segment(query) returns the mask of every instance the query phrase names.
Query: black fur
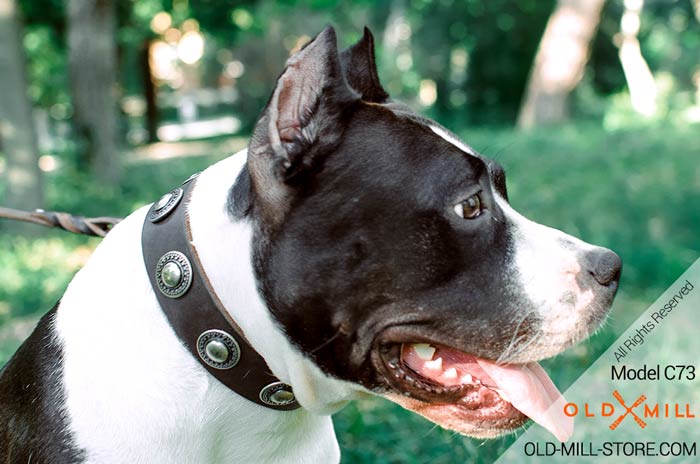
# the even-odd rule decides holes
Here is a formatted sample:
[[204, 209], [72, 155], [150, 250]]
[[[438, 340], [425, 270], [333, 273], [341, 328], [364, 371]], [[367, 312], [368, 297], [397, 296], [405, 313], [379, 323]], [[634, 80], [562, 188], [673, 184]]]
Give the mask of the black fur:
[[369, 102], [382, 103], [388, 101], [389, 96], [382, 86], [378, 78], [375, 60], [374, 41], [372, 34], [366, 26], [362, 39], [352, 46], [340, 53], [340, 59], [346, 80], [351, 87], [360, 94], [362, 99]]
[[[230, 212], [247, 211], [255, 230], [253, 242], [254, 267], [261, 292], [269, 308], [292, 342], [329, 374], [376, 390], [386, 386], [382, 371], [377, 369], [376, 352], [402, 342], [445, 341], [452, 347], [485, 359], [499, 359], [513, 339], [528, 340], [538, 335], [543, 322], [518, 279], [513, 254], [515, 240], [512, 226], [496, 201], [496, 193], [507, 200], [504, 168], [472, 150], [465, 152], [430, 129], [438, 124], [387, 98], [378, 81], [371, 42], [367, 32], [360, 42], [340, 54], [343, 76], [338, 76], [335, 35], [326, 30], [306, 48], [307, 53], [296, 62], [310, 67], [283, 74], [277, 85], [293, 88], [315, 81], [326, 83], [310, 91], [322, 105], [305, 107], [302, 122], [319, 118], [324, 124], [317, 138], [300, 147], [293, 144], [295, 177], [269, 175], [281, 162], [270, 149], [269, 140], [286, 126], [271, 128], [267, 118], [271, 111], [295, 113], [294, 102], [279, 100], [276, 108], [267, 107], [258, 125], [248, 153], [248, 171], [244, 170], [230, 193]], [[453, 207], [477, 194], [483, 207], [482, 215], [470, 220], [457, 216]], [[601, 314], [605, 314], [617, 286], [600, 290]], [[321, 106], [343, 100], [342, 114]], [[348, 102], [349, 88], [357, 93], [354, 102]], [[592, 285], [592, 278], [579, 285]]]
[[42, 318], [33, 332], [9, 361], [0, 374], [0, 462], [10, 464], [42, 463], [51, 464], [75, 464], [84, 462], [84, 453], [74, 446], [64, 411], [65, 397], [61, 380], [62, 372], [62, 350], [53, 333], [53, 324], [58, 304]]
[[233, 219], [241, 219], [249, 214], [252, 207], [252, 189], [249, 171], [248, 171], [247, 165], [243, 167], [231, 189], [228, 201], [228, 210]]
[[[504, 329], [519, 319], [520, 307], [507, 302], [525, 300], [525, 295], [513, 292], [507, 301], [498, 289], [508, 288], [509, 272], [495, 272], [509, 269], [509, 227], [495, 201], [491, 185], [494, 175], [484, 159], [464, 153], [414, 119], [397, 115], [391, 110], [371, 105], [360, 105], [345, 130], [342, 144], [325, 158], [322, 171], [315, 174], [297, 195], [282, 227], [266, 233], [262, 227], [254, 245], [256, 272], [269, 307], [294, 342], [327, 372], [344, 379], [358, 382], [371, 389], [382, 386], [368, 353], [383, 341], [382, 332], [393, 327], [404, 327], [407, 332], [415, 331], [414, 339], [438, 340], [447, 337], [464, 351], [495, 360], [511, 340], [513, 331]], [[452, 209], [453, 205], [478, 192], [486, 209], [481, 217], [471, 221], [459, 218]], [[540, 322], [534, 313], [520, 323], [519, 331], [535, 330]]]
[[[371, 35], [366, 32], [361, 41], [340, 54], [344, 79], [332, 65], [316, 69], [322, 75], [313, 77], [326, 82], [318, 94], [321, 102], [337, 101], [337, 92], [347, 101], [346, 85], [358, 92], [354, 104], [346, 106], [344, 116], [331, 122], [322, 114], [327, 128], [303, 155], [312, 159], [297, 161], [296, 179], [266, 175], [265, 167], [278, 163], [269, 149], [267, 107], [260, 121], [248, 155], [248, 164], [230, 191], [229, 208], [234, 218], [248, 212], [257, 229], [253, 246], [255, 270], [267, 305], [295, 344], [329, 374], [373, 388], [381, 384], [368, 353], [382, 341], [382, 332], [397, 325], [423, 339], [440, 339], [448, 332], [458, 347], [482, 357], [496, 359], [512, 338], [512, 331], [503, 329], [517, 319], [521, 333], [536, 329], [540, 322], [534, 314], [522, 320], [517, 305], [506, 305], [503, 294], [493, 289], [509, 287], [509, 227], [494, 199], [494, 190], [506, 198], [505, 175], [498, 163], [462, 151], [431, 131], [428, 125], [437, 125], [401, 104], [389, 101], [377, 78]], [[325, 31], [306, 48], [318, 54], [305, 56], [314, 68], [314, 58], [335, 63], [335, 36]], [[456, 216], [452, 206], [478, 192], [485, 208], [483, 216], [471, 222]], [[281, 192], [280, 201], [271, 205], [266, 197], [270, 191]], [[526, 299], [516, 290], [509, 290], [511, 302]], [[294, 86], [294, 76], [283, 72], [284, 85]], [[465, 325], [478, 328], [479, 336], [464, 330]], [[297, 70], [300, 84], [310, 79]], [[275, 220], [268, 212], [276, 208]], [[305, 118], [320, 117], [306, 112]], [[340, 141], [328, 144], [325, 138]]]

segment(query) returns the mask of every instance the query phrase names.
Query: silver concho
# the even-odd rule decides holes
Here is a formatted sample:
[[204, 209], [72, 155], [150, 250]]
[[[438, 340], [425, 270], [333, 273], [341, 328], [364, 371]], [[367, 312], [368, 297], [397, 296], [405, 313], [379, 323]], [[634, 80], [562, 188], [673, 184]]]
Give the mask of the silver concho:
[[193, 174], [185, 180], [182, 184], [183, 185], [184, 185], [193, 180], [197, 178], [201, 173], [201, 171]]
[[266, 404], [272, 406], [286, 406], [296, 402], [292, 387], [282, 382], [274, 382], [264, 387], [261, 391], [259, 396], [261, 401]]
[[215, 329], [204, 331], [197, 339], [197, 350], [200, 357], [206, 364], [214, 368], [224, 370], [234, 367], [238, 362], [240, 358], [240, 349], [238, 344], [234, 338], [229, 334], [221, 330]]
[[179, 203], [183, 195], [183, 191], [181, 188], [177, 188], [164, 195], [156, 202], [152, 206], [148, 213], [148, 219], [153, 223], [159, 222], [172, 212]]
[[155, 274], [157, 285], [162, 294], [170, 298], [178, 298], [187, 292], [192, 282], [192, 268], [190, 263], [186, 256], [180, 252], [176, 251], [169, 251], [160, 258], [156, 266]]

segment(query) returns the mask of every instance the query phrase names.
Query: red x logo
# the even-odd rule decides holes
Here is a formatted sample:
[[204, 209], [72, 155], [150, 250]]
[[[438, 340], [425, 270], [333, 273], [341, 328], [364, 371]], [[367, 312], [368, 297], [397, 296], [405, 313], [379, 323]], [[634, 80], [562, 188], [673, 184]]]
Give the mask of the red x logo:
[[638, 425], [643, 429], [648, 425], [636, 414], [633, 410], [644, 402], [648, 398], [644, 395], [642, 395], [632, 404], [631, 408], [627, 406], [619, 392], [616, 389], [612, 394], [625, 409], [625, 413], [619, 416], [609, 427], [611, 430], [615, 430], [624, 419], [627, 415], [631, 414]]

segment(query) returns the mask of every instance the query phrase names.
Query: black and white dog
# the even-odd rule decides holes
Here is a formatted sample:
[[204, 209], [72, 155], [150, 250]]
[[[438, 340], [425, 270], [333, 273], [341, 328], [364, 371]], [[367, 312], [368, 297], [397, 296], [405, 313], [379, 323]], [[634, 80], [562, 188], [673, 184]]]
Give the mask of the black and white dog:
[[141, 233], [148, 206], [133, 213], [109, 233], [85, 267], [74, 278], [57, 307], [47, 314], [4, 369], [0, 378], [0, 461], [11, 463], [327, 463], [340, 461], [330, 416], [349, 401], [368, 393], [379, 394], [449, 429], [475, 437], [494, 437], [519, 427], [530, 417], [564, 440], [572, 430], [558, 410], [558, 392], [536, 361], [561, 352], [600, 327], [616, 292], [622, 262], [615, 253], [525, 219], [509, 206], [503, 169], [474, 150], [438, 124], [389, 99], [378, 80], [370, 31], [354, 46], [338, 54], [334, 29], [328, 28], [288, 61], [246, 150], [207, 168], [198, 178], [186, 207], [193, 245], [220, 302], [279, 380], [292, 386], [301, 409], [279, 412], [252, 403], [220, 384], [182, 345], [162, 312], [142, 259]]

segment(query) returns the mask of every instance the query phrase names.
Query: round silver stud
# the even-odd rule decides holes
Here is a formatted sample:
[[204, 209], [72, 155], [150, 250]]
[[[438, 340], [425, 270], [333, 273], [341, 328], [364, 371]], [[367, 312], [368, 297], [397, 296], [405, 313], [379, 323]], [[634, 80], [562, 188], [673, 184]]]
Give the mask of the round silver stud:
[[200, 357], [206, 364], [214, 368], [224, 370], [234, 367], [238, 362], [240, 358], [240, 347], [234, 338], [226, 332], [216, 329], [212, 329], [204, 332], [197, 338], [197, 350]]
[[286, 406], [296, 402], [292, 387], [282, 382], [274, 382], [264, 387], [261, 391], [259, 396], [261, 401], [266, 404], [272, 406]]
[[173, 211], [179, 203], [183, 195], [183, 191], [181, 188], [177, 188], [164, 195], [156, 202], [152, 206], [148, 213], [148, 218], [151, 222], [156, 223], [163, 219]]
[[186, 256], [180, 252], [176, 251], [171, 251], [164, 254], [157, 263], [155, 273], [157, 286], [163, 295], [170, 298], [178, 298], [187, 292], [192, 282], [192, 268], [190, 263]]
[[170, 200], [172, 197], [172, 193], [165, 193], [167, 194], [163, 195], [155, 205], [155, 209], [158, 210], [162, 209]]
[[218, 340], [214, 339], [214, 340], [209, 341], [205, 347], [205, 352], [208, 357], [214, 361], [218, 363], [223, 363], [227, 360], [229, 355], [229, 351], [226, 345], [222, 342]]
[[169, 261], [164, 265], [161, 273], [161, 277], [164, 284], [168, 287], [172, 288], [176, 287], [181, 282], [182, 278], [182, 270], [178, 262], [173, 261]]

